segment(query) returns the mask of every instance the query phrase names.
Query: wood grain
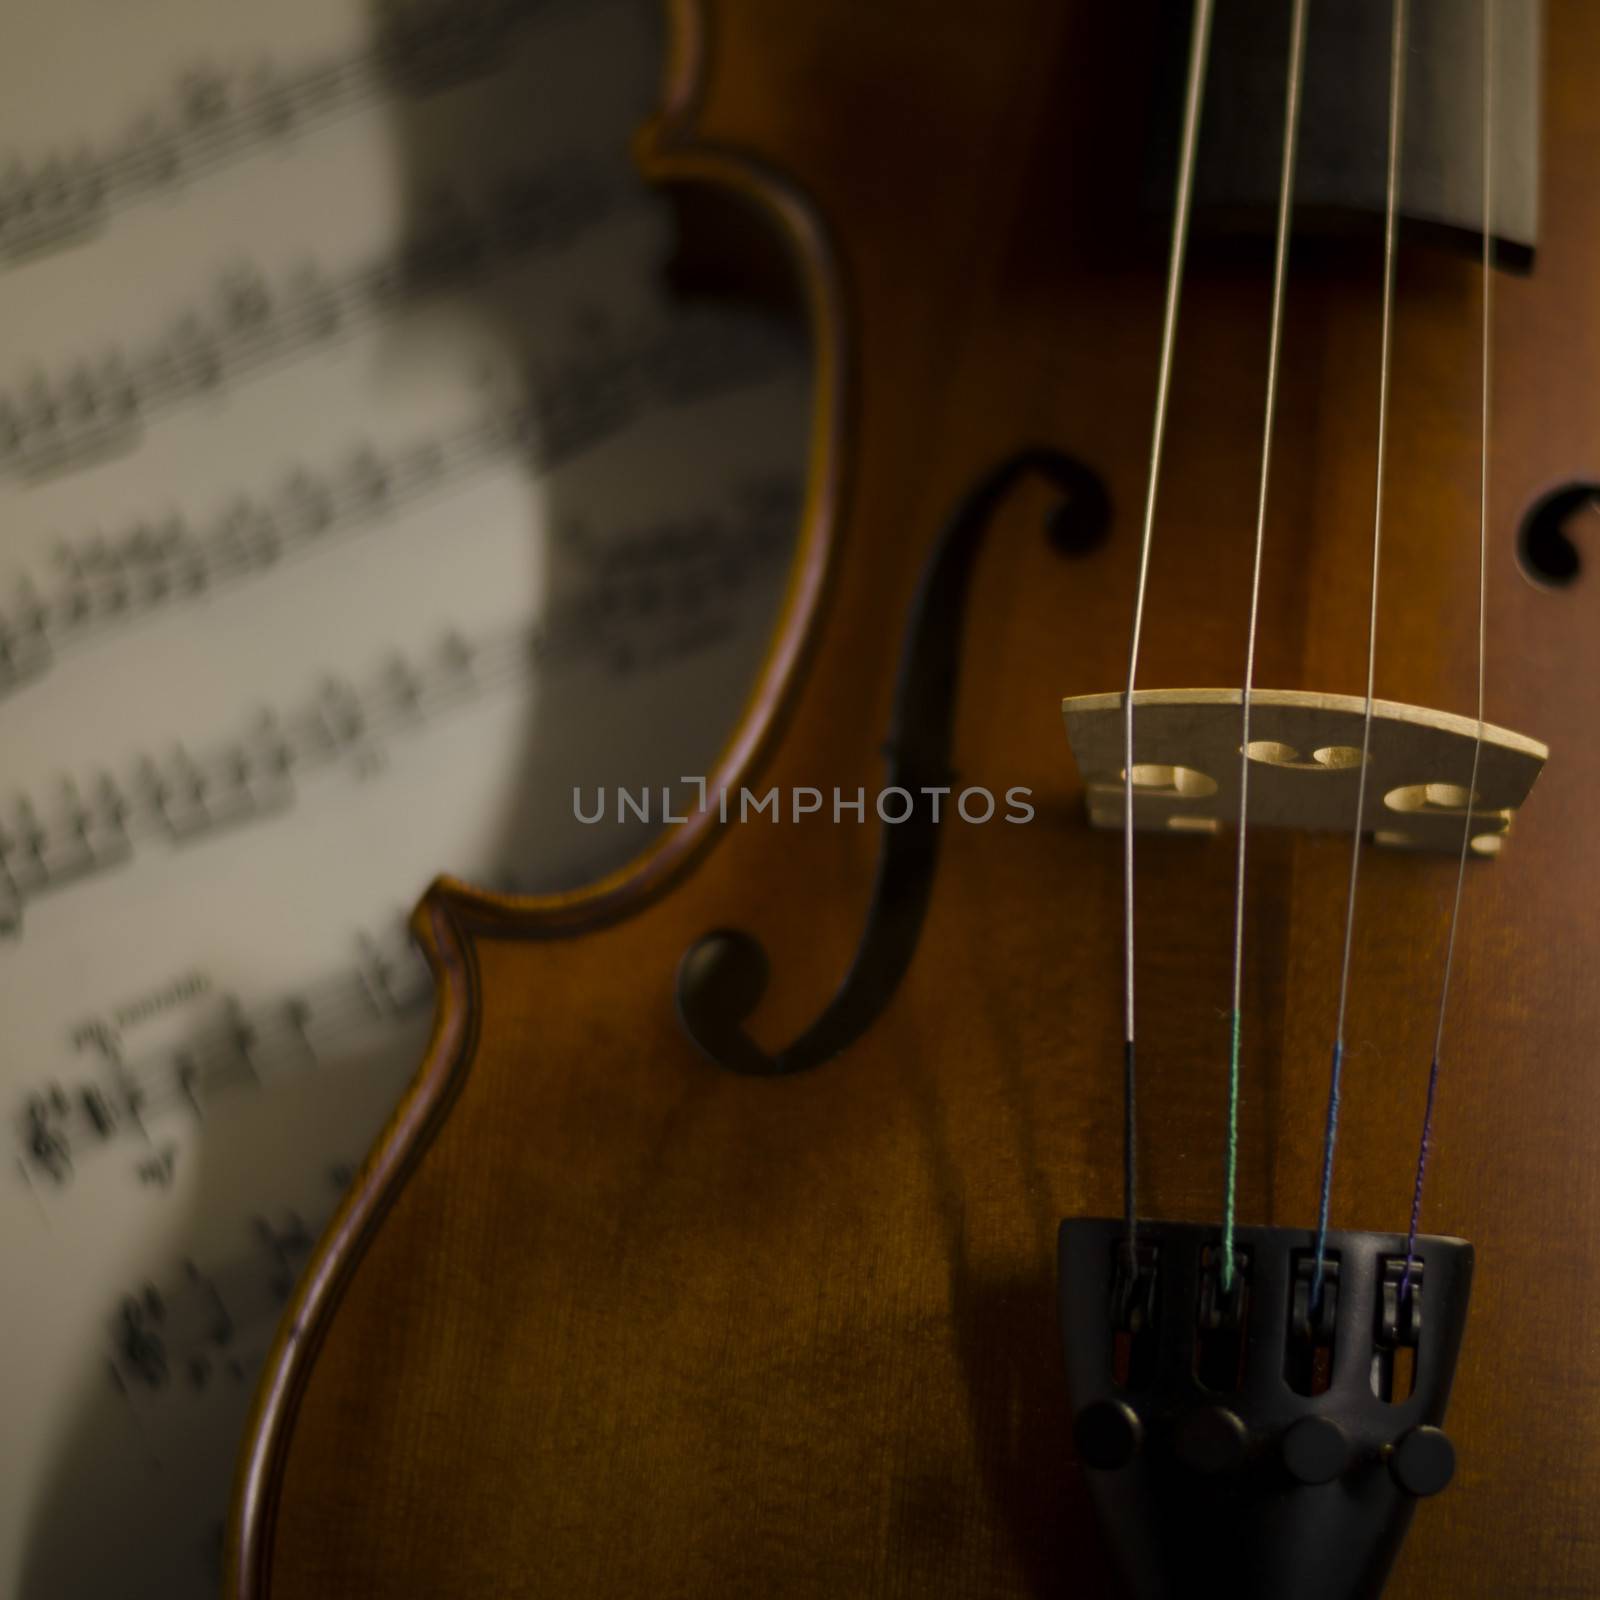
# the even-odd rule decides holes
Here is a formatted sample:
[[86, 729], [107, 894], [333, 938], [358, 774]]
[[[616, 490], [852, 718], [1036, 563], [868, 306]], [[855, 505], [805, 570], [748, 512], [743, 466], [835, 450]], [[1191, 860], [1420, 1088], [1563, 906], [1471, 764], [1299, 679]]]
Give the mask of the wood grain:
[[[234, 1596], [1105, 1594], [1110, 1584], [1070, 1452], [1053, 1295], [1056, 1221], [1119, 1205], [1119, 849], [1089, 826], [1060, 732], [1059, 699], [1120, 681], [1160, 313], [1160, 255], [1142, 247], [1134, 209], [1148, 6], [733, 1], [703, 13], [681, 8], [669, 111], [642, 145], [650, 176], [734, 185], [777, 223], [804, 269], [821, 375], [806, 530], [775, 648], [721, 769], [722, 780], [874, 788], [901, 627], [928, 543], [956, 495], [1021, 441], [1056, 442], [1101, 471], [1122, 514], [1102, 551], [1066, 561], [1043, 538], [1043, 489], [1008, 508], [977, 571], [955, 734], [962, 783], [1033, 789], [1032, 823], [949, 826], [917, 958], [871, 1035], [835, 1062], [781, 1082], [721, 1074], [691, 1048], [673, 1010], [677, 960], [709, 928], [757, 933], [774, 971], [752, 1029], [768, 1045], [793, 1036], [825, 1002], [856, 948], [877, 844], [872, 825], [686, 825], [627, 872], [574, 896], [518, 902], [441, 881], [417, 914], [442, 986], [433, 1047], [290, 1311], [259, 1401], [229, 1548]], [[1489, 714], [1555, 750], [1504, 860], [1469, 883], [1425, 1226], [1474, 1240], [1478, 1279], [1449, 1422], [1462, 1459], [1456, 1484], [1417, 1516], [1391, 1590], [1411, 1596], [1600, 1595], [1600, 1366], [1588, 1303], [1600, 1278], [1597, 1193], [1600, 853], [1593, 841], [1600, 642], [1587, 589], [1536, 591], [1513, 565], [1514, 519], [1550, 483], [1593, 470], [1600, 429], [1600, 209], [1591, 153], [1600, 146], [1600, 9], [1550, 0], [1540, 262], [1497, 292]], [[1378, 347], [1377, 252], [1294, 264], [1263, 600], [1260, 681], [1318, 692], [1353, 693], [1363, 680]], [[1471, 263], [1408, 249], [1401, 262], [1377, 686], [1386, 699], [1471, 711], [1477, 499], [1476, 278]], [[1146, 682], [1229, 682], [1241, 675], [1269, 284], [1267, 264], [1196, 254], [1186, 292], [1144, 654]], [[1313, 1217], [1347, 852], [1341, 840], [1263, 834], [1249, 884], [1240, 1218], [1302, 1225]], [[1232, 855], [1226, 841], [1149, 838], [1140, 851], [1141, 1158], [1149, 1214], [1213, 1219], [1220, 1209]], [[1453, 865], [1374, 851], [1364, 860], [1333, 1217], [1339, 1226], [1397, 1228], [1407, 1215]]]

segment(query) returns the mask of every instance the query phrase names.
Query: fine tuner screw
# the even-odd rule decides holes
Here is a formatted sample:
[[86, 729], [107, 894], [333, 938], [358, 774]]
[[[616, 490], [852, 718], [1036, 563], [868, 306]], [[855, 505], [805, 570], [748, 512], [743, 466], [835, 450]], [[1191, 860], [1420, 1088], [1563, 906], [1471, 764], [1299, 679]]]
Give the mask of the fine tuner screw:
[[[1228, 1471], [1254, 1454], [1249, 1433], [1239, 1415], [1224, 1406], [1208, 1406], [1187, 1414], [1175, 1427], [1173, 1448], [1176, 1458], [1190, 1469], [1208, 1475]], [[1099, 1471], [1117, 1471], [1130, 1465], [1144, 1447], [1144, 1424], [1133, 1408], [1118, 1400], [1098, 1400], [1079, 1412], [1074, 1423], [1074, 1441], [1078, 1458], [1086, 1466]], [[1285, 1470], [1302, 1486], [1320, 1486], [1336, 1480], [1353, 1464], [1352, 1446], [1346, 1431], [1329, 1417], [1307, 1416], [1290, 1425], [1279, 1438], [1279, 1453]], [[1402, 1490], [1420, 1499], [1441, 1492], [1454, 1477], [1455, 1449], [1442, 1429], [1421, 1424], [1381, 1448], [1378, 1455]]]
[[1398, 1485], [1408, 1493], [1420, 1498], [1438, 1493], [1447, 1486], [1454, 1474], [1455, 1462], [1454, 1448], [1448, 1436], [1439, 1428], [1423, 1425], [1414, 1428], [1385, 1450], [1387, 1464]]

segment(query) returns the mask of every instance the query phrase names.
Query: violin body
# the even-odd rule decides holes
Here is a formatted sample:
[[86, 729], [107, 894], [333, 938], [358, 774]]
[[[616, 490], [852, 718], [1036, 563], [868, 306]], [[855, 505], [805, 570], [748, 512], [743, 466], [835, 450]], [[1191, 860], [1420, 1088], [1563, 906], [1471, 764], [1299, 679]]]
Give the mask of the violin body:
[[[430, 1052], [317, 1253], [269, 1360], [242, 1469], [227, 1575], [237, 1598], [458, 1595], [1102, 1595], [1114, 1584], [1073, 1453], [1056, 1302], [1060, 1220], [1121, 1209], [1121, 847], [1087, 824], [1059, 701], [1125, 682], [1165, 264], [1127, 225], [1147, 76], [1138, 65], [1139, 8], [1018, 0], [999, 5], [684, 0], [675, 11], [664, 111], [638, 142], [644, 176], [690, 194], [731, 196], [791, 264], [812, 329], [817, 375], [809, 487], [789, 591], [768, 658], [710, 789], [780, 790], [783, 818], [693, 815], [629, 868], [576, 894], [519, 900], [439, 881], [414, 919], [438, 979]], [[1424, 1227], [1473, 1241], [1478, 1266], [1449, 1418], [1461, 1465], [1449, 1492], [1420, 1508], [1391, 1580], [1396, 1595], [1600, 1595], [1600, 1391], [1585, 1311], [1600, 1263], [1590, 1228], [1600, 1114], [1588, 1047], [1600, 1032], [1600, 846], [1589, 823], [1599, 782], [1600, 640], [1583, 588], [1540, 589], [1517, 570], [1517, 518], [1550, 484], [1592, 471], [1600, 432], [1600, 191], [1594, 183], [1600, 10], [1557, 0], [1547, 7], [1541, 230], [1535, 271], [1496, 281], [1487, 715], [1548, 742], [1552, 760], [1499, 860], [1469, 868]], [[1379, 346], [1377, 249], [1295, 265], [1287, 307], [1256, 683], [1358, 694], [1365, 676]], [[1397, 295], [1376, 682], [1384, 698], [1471, 714], [1477, 597], [1479, 267], [1467, 256], [1406, 248]], [[1242, 681], [1268, 330], [1268, 265], [1199, 253], [1186, 281], [1140, 678], [1150, 686]], [[1301, 1228], [1315, 1219], [1349, 839], [1262, 831], [1250, 844], [1239, 1217]], [[1150, 1216], [1213, 1221], [1220, 1211], [1234, 864], [1229, 839], [1149, 836], [1138, 845], [1141, 1208]], [[990, 499], [964, 568], [944, 779], [1003, 797], [990, 822], [944, 818], [913, 938], [856, 977], [863, 1017], [799, 1054], [879, 917], [880, 792], [903, 632], [940, 530], [975, 483], [1026, 446], [1057, 448], [1096, 475], [1111, 507], [1103, 541], [1059, 539], [1063, 484], [1023, 464]], [[1337, 1227], [1402, 1231], [1408, 1214], [1455, 861], [1364, 851], [1333, 1214]], [[680, 1013], [680, 965], [707, 933], [737, 928], [765, 949], [728, 1048], [793, 1071], [728, 1070], [694, 1042]], [[813, 786], [830, 799], [796, 821], [788, 796]], [[1030, 790], [1031, 821], [1006, 821], [1012, 789]]]

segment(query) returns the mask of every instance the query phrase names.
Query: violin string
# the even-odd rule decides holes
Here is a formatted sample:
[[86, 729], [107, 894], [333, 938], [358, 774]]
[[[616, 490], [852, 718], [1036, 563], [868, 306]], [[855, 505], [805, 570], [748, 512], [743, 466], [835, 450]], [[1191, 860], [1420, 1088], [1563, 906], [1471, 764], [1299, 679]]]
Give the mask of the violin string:
[[1494, 127], [1493, 64], [1496, 0], [1483, 0], [1482, 121], [1482, 226], [1480, 364], [1480, 479], [1479, 492], [1476, 730], [1441, 983], [1441, 987], [1408, 1230], [1405, 1261], [1399, 1293], [1402, 1304], [1409, 1294], [1427, 1163], [1431, 1149], [1432, 1126], [1449, 995], [1484, 736], [1486, 660], [1492, 284], [1493, 268], [1493, 149]]
[[1137, 1271], [1137, 1213], [1134, 926], [1134, 845], [1133, 841], [1134, 697], [1168, 405], [1179, 301], [1187, 244], [1199, 121], [1210, 41], [1213, 0], [1196, 0], [1193, 16], [1165, 298], [1150, 457], [1144, 508], [1124, 710], [1124, 1141], [1124, 1195], [1129, 1269]]
[[1325, 1266], [1324, 1256], [1338, 1119], [1358, 880], [1374, 708], [1375, 669], [1392, 342], [1392, 323], [1404, 102], [1407, 0], [1393, 0], [1379, 385], [1367, 667], [1362, 739], [1337, 1008], [1324, 1139], [1321, 1185], [1310, 1304], [1315, 1308], [1321, 1303]]
[[1221, 1252], [1221, 1273], [1223, 1290], [1231, 1290], [1234, 1272], [1233, 1248], [1237, 1171], [1247, 826], [1250, 756], [1251, 704], [1259, 621], [1259, 605], [1273, 433], [1276, 409], [1302, 77], [1307, 0], [1293, 0], [1274, 264], [1265, 405], [1244, 681], [1242, 691], [1240, 762], [1240, 801], [1236, 861], [1224, 1207]]

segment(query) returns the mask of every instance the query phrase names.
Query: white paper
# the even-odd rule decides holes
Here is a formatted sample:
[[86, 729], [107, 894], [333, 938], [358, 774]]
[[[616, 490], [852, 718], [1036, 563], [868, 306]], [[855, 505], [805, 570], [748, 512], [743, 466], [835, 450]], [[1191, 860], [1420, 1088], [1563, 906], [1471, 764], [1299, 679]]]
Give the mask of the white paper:
[[662, 38], [655, 7], [635, 0], [279, 0], [9, 0], [0, 27], [0, 917], [0, 1089], [10, 1113], [0, 1321], [6, 1472], [0, 1495], [0, 1590], [30, 1599], [211, 1595], [239, 1432], [282, 1294], [420, 1054], [430, 993], [402, 919], [435, 872], [532, 889], [577, 883], [629, 856], [651, 829], [576, 820], [572, 789], [667, 783], [708, 770], [748, 691], [784, 580], [801, 479], [808, 377], [796, 336], [747, 314], [673, 306], [658, 285], [671, 238], [668, 208], [633, 176], [626, 140], [655, 103]]

